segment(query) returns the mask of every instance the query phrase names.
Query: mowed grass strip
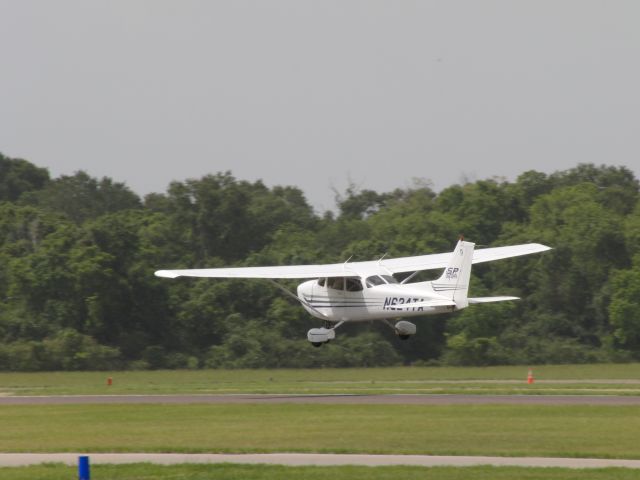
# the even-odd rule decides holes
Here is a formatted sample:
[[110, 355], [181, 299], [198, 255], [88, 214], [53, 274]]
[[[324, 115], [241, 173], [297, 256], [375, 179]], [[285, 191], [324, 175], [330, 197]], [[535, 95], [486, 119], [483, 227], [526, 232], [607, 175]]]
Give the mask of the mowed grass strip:
[[106, 405], [4, 406], [0, 407], [0, 451], [8, 452], [294, 452], [379, 453], [465, 455], [534, 456], [621, 458], [640, 458], [640, 407], [495, 405], [468, 406], [372, 405], [200, 405]]
[[[640, 479], [640, 470], [614, 468], [581, 470], [554, 468], [486, 467], [374, 467], [343, 466], [337, 467], [291, 467], [267, 465], [231, 465], [227, 464], [205, 465], [186, 465], [164, 466], [141, 464], [131, 465], [96, 465], [92, 467], [92, 478], [99, 480], [170, 480], [204, 480], [213, 479], [236, 480], [242, 479], [269, 480], [294, 479], [321, 480], [394, 480], [399, 479], [466, 480], [470, 479], [479, 480], [631, 480]], [[0, 477], [4, 480], [67, 480], [77, 477], [77, 468], [57, 464], [15, 468], [0, 468]]]
[[[414, 367], [295, 370], [214, 370], [81, 372], [0, 373], [0, 395], [156, 394], [207, 393], [473, 393], [551, 393], [567, 393], [640, 394], [640, 364], [569, 365], [532, 367], [537, 383], [526, 385], [527, 366], [492, 367]], [[112, 378], [114, 384], [107, 387], [107, 378]]]

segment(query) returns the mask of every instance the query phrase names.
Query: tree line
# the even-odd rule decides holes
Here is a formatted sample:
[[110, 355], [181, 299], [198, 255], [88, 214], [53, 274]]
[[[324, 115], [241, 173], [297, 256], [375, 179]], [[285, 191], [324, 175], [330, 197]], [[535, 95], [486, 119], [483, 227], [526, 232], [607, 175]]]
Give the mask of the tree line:
[[[170, 184], [165, 192], [139, 197], [123, 183], [81, 172], [52, 179], [47, 171], [25, 160], [0, 156], [0, 370], [73, 370], [129, 368], [240, 368], [405, 365], [475, 365], [625, 361], [640, 360], [640, 217], [639, 182], [628, 168], [587, 164], [549, 174], [527, 170], [512, 182], [492, 178], [451, 186], [437, 193], [426, 182], [384, 193], [350, 187], [337, 197], [337, 212], [315, 212], [299, 188], [238, 180], [229, 171]], [[153, 276], [156, 269], [327, 263], [442, 252], [451, 250], [460, 234], [480, 246], [496, 246], [539, 241], [554, 248], [543, 254], [474, 266], [470, 292], [473, 296], [514, 295], [522, 301], [473, 306], [458, 313], [417, 319], [418, 334], [402, 343], [386, 325], [376, 322], [342, 326], [338, 341], [315, 350], [305, 339], [307, 330], [319, 324], [269, 283], [260, 280], [162, 279]], [[418, 276], [424, 279], [440, 272], [424, 272]]]

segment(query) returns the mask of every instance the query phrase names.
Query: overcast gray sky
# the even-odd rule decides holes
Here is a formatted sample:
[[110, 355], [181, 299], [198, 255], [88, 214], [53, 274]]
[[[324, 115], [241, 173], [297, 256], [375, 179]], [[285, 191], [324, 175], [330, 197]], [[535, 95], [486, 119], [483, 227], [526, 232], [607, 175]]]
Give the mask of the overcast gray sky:
[[539, 0], [335, 1], [274, 0], [270, 1], [0, 0], [0, 152], [48, 167], [54, 177], [83, 169], [95, 176], [109, 176], [126, 183], [138, 193], [164, 192], [169, 182], [230, 169], [237, 178], [300, 186], [317, 210], [333, 208], [332, 185], [343, 190], [349, 177], [363, 188], [385, 191], [410, 185], [413, 176], [431, 180], [437, 190], [462, 180], [501, 176], [512, 179], [529, 168], [550, 172], [585, 162], [624, 165], [640, 175], [640, 1]]

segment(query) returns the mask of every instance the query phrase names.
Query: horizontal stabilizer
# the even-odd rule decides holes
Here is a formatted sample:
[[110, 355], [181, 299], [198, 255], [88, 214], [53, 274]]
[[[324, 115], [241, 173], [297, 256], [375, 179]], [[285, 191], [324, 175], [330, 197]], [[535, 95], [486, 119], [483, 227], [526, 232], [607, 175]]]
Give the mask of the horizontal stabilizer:
[[428, 300], [416, 302], [394, 305], [397, 310], [415, 308], [434, 307], [455, 307], [456, 305], [455, 301], [444, 299], [435, 299], [433, 300]]
[[168, 278], [176, 278], [180, 276], [182, 276], [177, 272], [179, 271], [171, 270], [161, 270], [155, 272], [155, 276], [159, 277]]
[[507, 296], [496, 296], [494, 297], [484, 297], [468, 298], [469, 305], [470, 304], [491, 303], [496, 302], [516, 300], [520, 299], [519, 297]]

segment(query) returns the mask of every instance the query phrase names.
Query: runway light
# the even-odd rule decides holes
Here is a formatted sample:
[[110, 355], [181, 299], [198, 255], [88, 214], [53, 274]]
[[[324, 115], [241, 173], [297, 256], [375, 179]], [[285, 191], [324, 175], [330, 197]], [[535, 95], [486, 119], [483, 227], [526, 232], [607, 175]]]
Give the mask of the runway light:
[[78, 480], [90, 480], [90, 473], [89, 456], [80, 456], [78, 460]]

